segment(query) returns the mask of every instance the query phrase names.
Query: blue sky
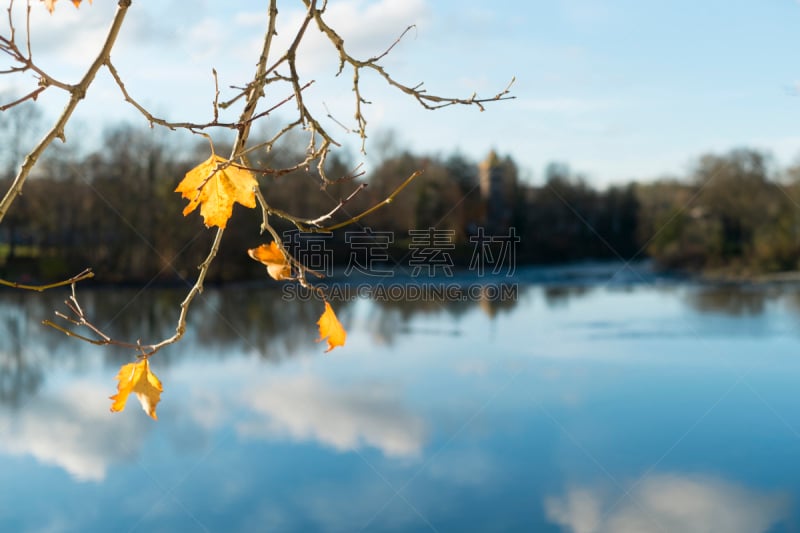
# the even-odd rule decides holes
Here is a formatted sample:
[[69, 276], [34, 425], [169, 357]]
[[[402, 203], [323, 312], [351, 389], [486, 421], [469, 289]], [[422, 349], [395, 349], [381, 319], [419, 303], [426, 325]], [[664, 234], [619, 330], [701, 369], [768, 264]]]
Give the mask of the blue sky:
[[[800, 153], [800, 60], [796, 59], [800, 41], [800, 3], [796, 0], [670, 0], [542, 0], [485, 2], [473, 0], [329, 0], [330, 19], [356, 53], [366, 57], [384, 50], [409, 23], [418, 25], [384, 62], [397, 79], [411, 85], [423, 81], [430, 92], [449, 96], [493, 95], [515, 77], [514, 100], [490, 105], [484, 113], [469, 108], [451, 108], [435, 112], [423, 110], [407, 97], [388, 89], [374, 78], [364, 77], [365, 94], [373, 103], [366, 111], [373, 137], [382, 131], [394, 130], [401, 145], [421, 153], [448, 154], [456, 150], [477, 161], [493, 148], [516, 159], [526, 178], [538, 183], [548, 161], [564, 161], [597, 185], [687, 172], [697, 155], [746, 145], [771, 151], [781, 165], [793, 164]], [[135, 98], [173, 120], [208, 120], [213, 92], [211, 67], [218, 70], [222, 87], [243, 83], [251, 73], [265, 22], [265, 1], [134, 1], [113, 58]], [[64, 81], [76, 81], [97, 50], [116, 2], [99, 0], [78, 10], [63, 0], [52, 17], [38, 3], [33, 6], [34, 58]], [[343, 122], [351, 120], [349, 75], [336, 81], [330, 48], [314, 36], [300, 65], [306, 77], [317, 81], [308, 95], [324, 116], [323, 102]], [[98, 124], [115, 119], [136, 119], [135, 113], [125, 106], [107, 74], [102, 74], [78, 112], [81, 131], [99, 131]], [[279, 39], [287, 39], [300, 16], [299, 1], [280, 4]], [[50, 90], [39, 103], [53, 115], [64, 105], [65, 94]], [[0, 78], [0, 90], [24, 91], [33, 80]], [[338, 135], [347, 146], [358, 147], [357, 139]]]

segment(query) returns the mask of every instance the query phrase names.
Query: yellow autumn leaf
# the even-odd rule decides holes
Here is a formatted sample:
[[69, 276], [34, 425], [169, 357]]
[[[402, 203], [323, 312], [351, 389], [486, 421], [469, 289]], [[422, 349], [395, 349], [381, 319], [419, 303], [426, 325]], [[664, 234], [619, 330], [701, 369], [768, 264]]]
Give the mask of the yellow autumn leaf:
[[320, 337], [317, 342], [327, 339], [328, 348], [326, 353], [338, 346], [344, 346], [346, 338], [346, 332], [339, 321], [329, 303], [325, 300], [325, 310], [317, 323], [319, 327]]
[[269, 245], [263, 244], [256, 248], [248, 249], [248, 255], [253, 259], [260, 262], [265, 265], [270, 276], [274, 279], [279, 281], [291, 278], [291, 268], [287, 259], [283, 252], [276, 242], [272, 241]]
[[131, 392], [135, 393], [143, 409], [148, 415], [157, 420], [156, 407], [160, 400], [160, 396], [163, 390], [160, 380], [150, 371], [148, 360], [144, 359], [136, 363], [130, 363], [122, 366], [117, 376], [118, 382], [118, 393], [110, 398], [113, 402], [111, 408], [112, 413], [122, 411], [125, 407], [128, 397]]
[[256, 208], [256, 202], [254, 190], [258, 182], [250, 171], [230, 164], [223, 168], [219, 166], [229, 162], [213, 153], [210, 158], [186, 173], [184, 178], [174, 191], [181, 193], [183, 198], [189, 199], [189, 203], [183, 211], [184, 217], [200, 206], [200, 212], [207, 227], [216, 226], [224, 229], [231, 216], [234, 202], [249, 208]]
[[[45, 2], [45, 6], [51, 14], [54, 12], [56, 0], [41, 0]], [[80, 5], [82, 0], [72, 0], [72, 2], [77, 9]], [[93, 0], [89, 0], [90, 5], [92, 1]]]

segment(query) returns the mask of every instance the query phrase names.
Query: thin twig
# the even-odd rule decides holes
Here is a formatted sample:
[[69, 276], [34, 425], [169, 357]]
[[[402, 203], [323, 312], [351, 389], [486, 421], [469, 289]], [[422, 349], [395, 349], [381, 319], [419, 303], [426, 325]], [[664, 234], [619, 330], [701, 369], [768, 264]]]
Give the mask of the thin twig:
[[46, 90], [46, 87], [40, 85], [40, 87], [32, 91], [26, 95], [11, 102], [0, 106], [0, 112], [5, 111], [28, 100], [36, 101], [40, 93]]
[[333, 216], [336, 213], [343, 208], [345, 204], [352, 200], [355, 196], [361, 192], [367, 187], [367, 183], [361, 183], [352, 193], [345, 198], [339, 201], [339, 202], [332, 210], [325, 214], [313, 220], [309, 221], [310, 225], [316, 226], [320, 226], [323, 221], [330, 220]]
[[80, 273], [64, 281], [41, 285], [31, 285], [8, 281], [0, 278], [0, 285], [25, 290], [35, 291], [39, 292], [76, 283], [88, 279], [93, 278], [94, 274], [89, 267]]
[[453, 105], [477, 106], [483, 112], [485, 103], [516, 98], [509, 95], [511, 86], [515, 82], [514, 77], [503, 90], [491, 97], [478, 97], [475, 93], [468, 98], [458, 97], [443, 97], [430, 94], [422, 88], [422, 83], [415, 86], [409, 86], [396, 81], [378, 62], [387, 55], [414, 26], [407, 27], [397, 39], [382, 53], [365, 60], [356, 59], [347, 52], [343, 38], [323, 20], [324, 9], [315, 9], [315, 0], [303, 0], [309, 12], [313, 17], [320, 31], [326, 35], [339, 54], [339, 75], [343, 70], [346, 63], [353, 67], [353, 76], [352, 89], [355, 95], [355, 116], [358, 127], [357, 131], [362, 141], [362, 153], [365, 149], [367, 121], [360, 106], [364, 103], [370, 103], [361, 95], [360, 86], [360, 71], [366, 68], [378, 73], [389, 85], [415, 98], [420, 105], [427, 109], [432, 110]]
[[[219, 93], [216, 69], [213, 71], [215, 86], [215, 99], [213, 103], [213, 119], [208, 122], [172, 122], [154, 115], [130, 95], [119, 73], [110, 60], [105, 64], [121, 92], [125, 101], [132, 105], [148, 122], [150, 126], [157, 125], [173, 130], [184, 129], [194, 133], [213, 128], [219, 128], [237, 130], [243, 125], [241, 120], [234, 122], [219, 122], [219, 108], [226, 108], [218, 102]], [[293, 99], [295, 95], [293, 93], [268, 109], [252, 116], [247, 120], [252, 123], [270, 114]], [[304, 84], [301, 90], [305, 90], [315, 82], [313, 80]]]
[[119, 341], [112, 338], [90, 322], [87, 318], [77, 298], [75, 282], [71, 284], [71, 296], [65, 303], [72, 313], [72, 317], [59, 312], [55, 312], [56, 316], [73, 324], [77, 327], [84, 327], [88, 329], [99, 338], [93, 338], [82, 335], [59, 325], [50, 320], [43, 320], [42, 324], [55, 329], [70, 337], [76, 338], [95, 345], [114, 345], [129, 349], [135, 349], [141, 352], [142, 356], [147, 356], [154, 352], [148, 353], [144, 350], [140, 343], [134, 343]]
[[100, 51], [78, 84], [70, 87], [70, 98], [64, 110], [53, 126], [45, 136], [25, 158], [12, 184], [0, 203], [0, 222], [3, 220], [11, 205], [22, 192], [23, 185], [38, 159], [48, 146], [57, 138], [65, 141], [64, 132], [65, 126], [79, 103], [85, 96], [87, 90], [93, 81], [99, 69], [108, 59], [132, 0], [119, 0], [117, 9], [103, 45]]
[[316, 219], [307, 219], [295, 216], [269, 205], [261, 195], [260, 191], [256, 191], [256, 196], [264, 211], [264, 220], [261, 231], [272, 228], [266, 223], [267, 215], [273, 215], [292, 223], [300, 232], [317, 233], [328, 233], [354, 223], [392, 202], [394, 198], [424, 171], [415, 171], [397, 187], [383, 200], [367, 209], [361, 213], [342, 222], [329, 226], [320, 226], [319, 222], [327, 219], [336, 212], [348, 201], [363, 189], [367, 185], [363, 184], [344, 200], [339, 203], [331, 212]]
[[[202, 292], [204, 282], [210, 267], [217, 255], [225, 228], [218, 227], [212, 244], [206, 259], [201, 263], [196, 281], [180, 305], [180, 312], [175, 332], [172, 336], [154, 344], [144, 345], [138, 342], [136, 344], [117, 341], [95, 340], [93, 344], [112, 344], [129, 347], [135, 346], [140, 351], [142, 356], [148, 357], [166, 346], [173, 344], [181, 339], [185, 333], [189, 308], [195, 297]], [[258, 100], [263, 94], [263, 83], [253, 83], [239, 121], [239, 129], [228, 164], [237, 158], [237, 154], [242, 151], [246, 143], [250, 128], [251, 120], [254, 114]], [[263, 47], [254, 78], [260, 80], [264, 79], [263, 73], [265, 70], [275, 24], [273, 13], [277, 13], [276, 0], [270, 0], [270, 17]], [[86, 326], [96, 332], [98, 331], [89, 326], [90, 322], [79, 317], [80, 325]], [[101, 64], [109, 65], [109, 71], [115, 72], [110, 64], [110, 60], [106, 56]], [[56, 327], [66, 333], [65, 328]], [[72, 336], [81, 337], [73, 333]]]
[[372, 206], [361, 213], [343, 222], [329, 226], [320, 228], [318, 231], [323, 232], [331, 232], [354, 223], [392, 202], [395, 197], [415, 179], [424, 172], [420, 170], [414, 172], [402, 183], [386, 198], [381, 202]]
[[269, 217], [272, 213], [283, 218], [285, 217], [273, 209], [269, 206], [260, 190], [256, 187], [254, 190], [256, 196], [257, 202], [260, 206], [262, 211], [262, 217], [261, 232], [268, 231], [284, 256], [295, 269], [299, 273], [293, 279], [299, 282], [304, 287], [309, 286], [305, 278], [305, 273], [309, 272], [319, 278], [323, 278], [324, 275], [314, 270], [307, 267], [287, 251], [279, 234], [269, 222]]
[[[39, 88], [0, 108], [4, 109], [35, 98], [48, 87], [55, 86], [70, 92], [69, 103], [51, 130], [26, 158], [13, 184], [0, 203], [0, 222], [15, 198], [21, 193], [22, 185], [41, 154], [55, 138], [64, 139], [64, 127], [100, 68], [105, 65], [125, 99], [153, 126], [158, 125], [173, 130], [181, 128], [203, 136], [211, 142], [211, 136], [203, 131], [215, 128], [235, 130], [237, 134], [229, 157], [218, 164], [212, 174], [230, 165], [265, 175], [277, 177], [301, 170], [311, 172], [314, 167], [323, 187], [361, 174], [344, 176], [334, 180], [327, 178], [325, 166], [331, 150], [340, 145], [323, 127], [304, 101], [305, 90], [315, 81], [302, 81], [297, 67], [297, 53], [313, 21], [339, 53], [339, 75], [348, 64], [352, 69], [356, 128], [350, 129], [333, 117], [325, 106], [329, 118], [348, 132], [357, 132], [365, 147], [367, 122], [362, 106], [371, 103], [361, 94], [360, 77], [364, 69], [375, 71], [391, 86], [413, 97], [426, 109], [436, 109], [455, 104], [475, 106], [483, 111], [485, 103], [512, 98], [509, 94], [513, 79], [505, 89], [492, 97], [449, 98], [430, 94], [421, 85], [408, 86], [398, 82], [379, 64], [415, 26], [409, 26], [381, 53], [365, 60], [359, 60], [350, 55], [343, 40], [323, 19], [328, 0], [304, 0], [307, 11], [286, 52], [275, 59], [270, 57], [277, 20], [277, 0], [269, 0], [268, 18], [261, 51], [252, 79], [242, 87], [230, 87], [238, 92], [221, 103], [217, 71], [212, 69], [214, 85], [213, 120], [207, 123], [171, 122], [155, 116], [131, 96], [110, 57], [110, 53], [131, 0], [119, 0], [119, 7], [102, 49], [78, 85], [68, 85], [50, 77], [33, 63], [30, 52], [30, 32], [28, 28], [28, 55], [23, 54], [17, 46], [9, 8], [10, 37], [0, 37], [0, 52], [10, 56], [14, 62], [9, 73], [31, 71], [39, 80]], [[218, 253], [225, 228], [217, 228], [212, 244], [199, 269], [195, 282], [180, 304], [180, 311], [174, 335], [152, 344], [118, 341], [105, 333], [87, 318], [75, 293], [75, 282], [90, 276], [91, 270], [53, 286], [72, 284], [72, 296], [65, 303], [70, 312], [55, 315], [78, 328], [86, 328], [92, 335], [83, 335], [49, 321], [43, 322], [67, 335], [98, 345], [114, 345], [136, 350], [140, 357], [147, 357], [180, 340], [186, 332], [189, 308], [203, 289], [204, 282]], [[293, 278], [303, 286], [320, 292], [305, 279], [307, 273], [323, 278], [287, 252], [280, 236], [270, 222], [270, 217], [275, 216], [290, 222], [303, 232], [327, 233], [356, 222], [387, 205], [422, 172], [416, 170], [382, 201], [343, 222], [332, 223], [334, 216], [343, 210], [344, 206], [364, 190], [366, 184], [359, 185], [327, 213], [311, 219], [297, 217], [269, 205], [258, 187], [254, 187], [254, 194], [262, 212], [261, 232], [269, 232], [296, 274]], [[308, 133], [308, 141], [302, 161], [299, 156], [284, 168], [249, 168], [248, 155], [258, 149], [272, 150], [280, 139], [300, 127]], [[247, 148], [253, 123], [292, 101], [296, 104], [297, 114], [271, 138]], [[258, 107], [268, 88], [278, 87], [286, 91], [290, 94], [260, 113]], [[244, 98], [244, 106], [236, 122], [220, 122], [218, 113]], [[42, 290], [51, 286], [35, 287], [11, 284], [20, 288]], [[28, 26], [30, 17], [30, 2], [28, 8]]]
[[212, 69], [212, 72], [214, 80], [215, 92], [214, 99], [212, 104], [213, 108], [213, 122], [218, 122], [219, 116], [219, 88], [218, 77], [216, 69]]

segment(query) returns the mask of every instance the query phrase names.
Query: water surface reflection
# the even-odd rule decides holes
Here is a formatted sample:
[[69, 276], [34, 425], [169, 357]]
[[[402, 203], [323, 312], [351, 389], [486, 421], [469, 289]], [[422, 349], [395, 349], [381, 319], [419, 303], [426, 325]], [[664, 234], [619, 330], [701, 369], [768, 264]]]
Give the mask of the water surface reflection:
[[[349, 332], [347, 348], [327, 354], [314, 342], [320, 302], [283, 302], [278, 291], [257, 287], [206, 290], [192, 317], [185, 342], [157, 354], [152, 365], [166, 386], [156, 424], [132, 406], [117, 416], [107, 412], [116, 370], [131, 354], [72, 342], [38, 324], [60, 305], [64, 293], [24, 296], [0, 291], [0, 530], [107, 531], [124, 522], [128, 531], [247, 531], [271, 529], [282, 531], [557, 531], [583, 533], [650, 531], [789, 531], [798, 518], [796, 501], [800, 491], [800, 416], [795, 384], [800, 380], [800, 292], [792, 286], [735, 287], [688, 284], [596, 284], [521, 284], [517, 302], [390, 302], [359, 300], [337, 303], [337, 311]], [[181, 291], [97, 290], [83, 293], [85, 309], [117, 337], [154, 339], [172, 333]]]
[[769, 531], [772, 526], [787, 517], [790, 500], [786, 494], [761, 493], [729, 481], [691, 474], [660, 473], [649, 475], [635, 486], [624, 496], [610, 498], [604, 490], [581, 487], [570, 488], [564, 495], [546, 498], [544, 506], [547, 517], [571, 533], [644, 533], [669, 531], [689, 533], [700, 533], [712, 531], [724, 531], [728, 533], [748, 533]]

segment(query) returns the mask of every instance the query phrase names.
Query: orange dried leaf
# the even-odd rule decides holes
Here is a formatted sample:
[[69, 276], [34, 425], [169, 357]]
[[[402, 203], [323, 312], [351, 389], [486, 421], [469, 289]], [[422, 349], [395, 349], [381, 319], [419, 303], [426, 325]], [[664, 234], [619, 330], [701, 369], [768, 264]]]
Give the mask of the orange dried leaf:
[[319, 327], [320, 337], [317, 341], [318, 343], [327, 338], [328, 350], [327, 348], [326, 353], [338, 346], [344, 346], [346, 338], [346, 332], [337, 318], [332, 308], [329, 303], [325, 300], [325, 310], [317, 323]]
[[[41, 0], [45, 2], [45, 6], [51, 14], [54, 12], [56, 0]], [[72, 0], [73, 5], [78, 9], [80, 5], [82, 0]], [[90, 5], [92, 1], [93, 0], [89, 0]]]
[[111, 408], [112, 413], [122, 411], [125, 407], [128, 397], [131, 392], [135, 393], [143, 409], [148, 415], [157, 420], [156, 407], [160, 400], [160, 394], [164, 391], [161, 382], [149, 369], [148, 359], [144, 359], [137, 363], [130, 363], [122, 366], [117, 376], [118, 382], [118, 393], [110, 398], [113, 402]]
[[183, 198], [189, 199], [189, 203], [183, 211], [184, 217], [200, 206], [200, 212], [207, 227], [216, 226], [224, 229], [231, 216], [234, 202], [249, 208], [256, 208], [256, 202], [254, 190], [258, 182], [250, 171], [230, 164], [222, 168], [228, 161], [214, 154], [209, 159], [187, 172], [184, 178], [174, 191], [181, 193]]
[[265, 265], [270, 276], [274, 279], [279, 281], [291, 278], [291, 269], [288, 261], [282, 250], [274, 240], [269, 245], [263, 244], [256, 248], [252, 249], [248, 249], [248, 255], [253, 259], [260, 262]]

